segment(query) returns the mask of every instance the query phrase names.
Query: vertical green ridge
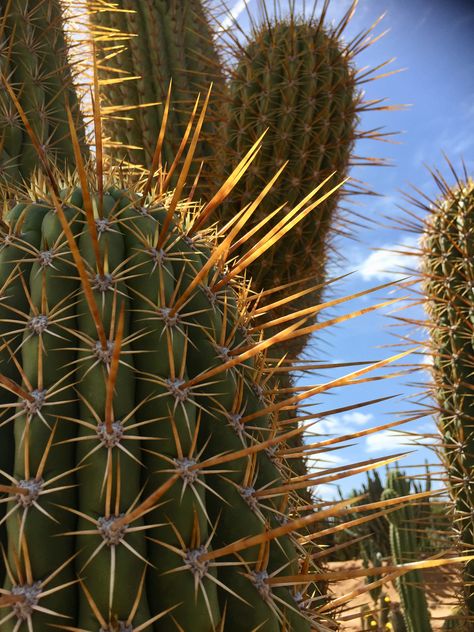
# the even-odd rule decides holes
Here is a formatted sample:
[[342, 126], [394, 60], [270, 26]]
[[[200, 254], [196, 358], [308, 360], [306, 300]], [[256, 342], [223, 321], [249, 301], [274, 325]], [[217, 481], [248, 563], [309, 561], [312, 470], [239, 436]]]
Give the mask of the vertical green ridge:
[[[437, 422], [442, 438], [440, 453], [447, 469], [449, 489], [455, 504], [455, 527], [459, 537], [459, 544], [465, 554], [471, 554], [474, 546], [474, 394], [472, 388], [474, 365], [473, 327], [474, 313], [474, 181], [465, 175], [464, 181], [458, 178], [455, 186], [449, 187], [443, 179], [436, 177], [441, 195], [428, 206], [422, 245], [422, 280], [430, 338], [429, 345], [432, 355], [433, 394], [438, 405]], [[466, 564], [464, 572], [464, 601], [468, 618], [474, 622], [474, 561]]]
[[[221, 124], [223, 100], [226, 87], [208, 16], [200, 1], [186, 2], [182, 0], [145, 0], [139, 3], [128, 0], [119, 0], [115, 5], [126, 12], [119, 12], [112, 9], [92, 13], [91, 18], [97, 29], [113, 29], [103, 47], [118, 45], [123, 47], [119, 54], [106, 62], [108, 67], [122, 70], [135, 79], [116, 85], [104, 85], [103, 93], [108, 106], [137, 106], [158, 102], [162, 105], [132, 109], [120, 115], [129, 119], [125, 124], [117, 118], [110, 117], [104, 121], [105, 131], [112, 141], [107, 151], [117, 161], [124, 161], [136, 167], [150, 167], [161, 124], [169, 83], [174, 82], [167, 132], [162, 151], [162, 162], [170, 167], [179, 146], [197, 96], [201, 93], [201, 103], [212, 82], [213, 87], [208, 110], [189, 181], [196, 175], [201, 161], [205, 162], [202, 174], [202, 189], [215, 184], [209, 179], [215, 174], [215, 147]], [[103, 69], [102, 78], [121, 76]], [[130, 37], [124, 43], [123, 35]]]
[[[2, 36], [2, 48], [0, 52], [0, 67], [10, 86], [14, 90], [34, 132], [47, 151], [49, 159], [62, 169], [75, 160], [70, 139], [66, 113], [66, 104], [70, 106], [82, 147], [85, 152], [85, 133], [68, 58], [68, 50], [64, 33], [62, 11], [58, 0], [12, 0], [2, 3], [0, 10], [0, 32]], [[0, 146], [2, 150], [0, 164], [0, 175], [3, 181], [21, 183], [22, 179], [28, 181], [34, 169], [40, 165], [39, 158], [12, 100], [3, 84], [0, 89]]]
[[[402, 606], [403, 615], [408, 632], [431, 632], [430, 616], [427, 604], [421, 571], [415, 570], [404, 574], [396, 579], [396, 583]], [[390, 538], [392, 559], [394, 564], [402, 564], [415, 560], [419, 551], [417, 534], [415, 530], [417, 518], [415, 511], [416, 505], [410, 503], [386, 516], [390, 524]], [[410, 481], [396, 468], [388, 473], [386, 487], [382, 495], [382, 501], [410, 494]]]

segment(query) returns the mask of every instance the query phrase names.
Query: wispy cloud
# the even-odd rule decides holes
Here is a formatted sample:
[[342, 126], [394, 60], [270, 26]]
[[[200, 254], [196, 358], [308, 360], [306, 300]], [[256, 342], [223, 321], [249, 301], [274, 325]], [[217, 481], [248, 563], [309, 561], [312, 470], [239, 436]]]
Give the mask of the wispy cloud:
[[240, 0], [234, 4], [232, 8], [230, 8], [228, 13], [222, 22], [221, 29], [226, 29], [230, 27], [239, 17], [245, 10], [250, 1], [251, 0]]
[[319, 435], [335, 435], [348, 434], [354, 431], [360, 430], [360, 427], [368, 425], [373, 420], [373, 414], [369, 413], [364, 413], [357, 411], [354, 411], [340, 415], [329, 416], [318, 421], [315, 427], [315, 432]]
[[388, 244], [381, 247], [381, 249], [371, 253], [359, 266], [358, 271], [364, 280], [368, 281], [377, 280], [375, 281], [395, 280], [408, 274], [408, 270], [413, 268], [416, 260], [413, 257], [403, 253], [412, 251], [418, 246], [418, 239], [412, 236], [403, 239], [401, 243], [397, 244]]
[[387, 450], [393, 451], [395, 449], [408, 450], [413, 447], [414, 438], [388, 430], [375, 433], [366, 437], [365, 444], [365, 449], [367, 453], [381, 452]]
[[314, 488], [314, 493], [316, 497], [325, 499], [326, 500], [332, 500], [338, 497], [337, 489], [337, 485], [323, 484]]
[[343, 421], [348, 424], [352, 424], [353, 423], [359, 426], [366, 425], [373, 419], [373, 413], [364, 413], [357, 411], [352, 411], [354, 412], [346, 413], [341, 416]]

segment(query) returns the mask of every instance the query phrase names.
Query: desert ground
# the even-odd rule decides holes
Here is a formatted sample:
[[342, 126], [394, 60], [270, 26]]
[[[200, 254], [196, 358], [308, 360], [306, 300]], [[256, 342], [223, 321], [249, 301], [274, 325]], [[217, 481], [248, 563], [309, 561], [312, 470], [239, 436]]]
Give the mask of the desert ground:
[[[452, 573], [438, 569], [423, 573], [426, 584], [426, 592], [433, 631], [439, 631], [446, 617], [451, 611], [455, 604], [455, 600], [453, 587], [455, 580]], [[351, 598], [351, 609], [346, 611], [339, 619], [342, 623], [341, 632], [362, 632], [360, 612], [363, 603], [373, 607], [373, 603], [368, 593], [364, 593]], [[333, 594], [336, 598], [349, 594], [365, 587], [364, 578], [356, 578], [332, 583], [330, 587]], [[333, 562], [327, 565], [334, 571], [363, 569], [362, 561], [357, 561]], [[395, 586], [390, 583], [382, 588], [394, 605], [400, 602]]]

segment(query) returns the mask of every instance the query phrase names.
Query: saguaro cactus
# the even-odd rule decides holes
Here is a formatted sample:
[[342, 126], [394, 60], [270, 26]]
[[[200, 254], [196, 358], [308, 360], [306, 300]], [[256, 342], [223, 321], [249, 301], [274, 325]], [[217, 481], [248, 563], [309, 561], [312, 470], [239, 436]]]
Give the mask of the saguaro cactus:
[[5, 80], [18, 92], [18, 97], [28, 117], [28, 121], [42, 145], [47, 148], [50, 159], [63, 169], [69, 164], [73, 165], [74, 156], [68, 130], [66, 104], [70, 107], [76, 122], [77, 134], [85, 148], [84, 132], [70, 68], [68, 62], [68, 51], [63, 28], [63, 20], [59, 0], [8, 0], [0, 4], [0, 71], [4, 79], [0, 83], [0, 177], [3, 181], [19, 183], [23, 179], [27, 180], [39, 163], [37, 153], [14, 104], [5, 87]]
[[[430, 616], [422, 583], [421, 571], [415, 570], [407, 573], [396, 580], [397, 587], [399, 594], [407, 632], [431, 632]], [[390, 524], [390, 531], [391, 553], [394, 564], [402, 564], [413, 561], [418, 552], [416, 532], [412, 531], [417, 519], [412, 505], [408, 504], [398, 510], [387, 514], [387, 519]], [[382, 495], [382, 500], [386, 500], [410, 495], [410, 481], [396, 468], [388, 473], [387, 480], [387, 486]]]
[[[432, 358], [433, 393], [438, 406], [437, 423], [442, 436], [442, 445], [440, 452], [446, 466], [450, 491], [455, 503], [455, 514], [454, 525], [459, 534], [459, 542], [466, 554], [472, 554], [474, 547], [474, 393], [472, 388], [474, 365], [473, 327], [474, 313], [474, 183], [465, 172], [463, 181], [456, 176], [456, 184], [451, 188], [439, 173], [435, 172], [435, 178], [440, 190], [440, 196], [429, 204], [422, 204], [427, 213], [422, 244], [422, 280], [426, 301]], [[466, 615], [474, 626], [474, 562], [468, 562], [465, 567], [464, 582]]]

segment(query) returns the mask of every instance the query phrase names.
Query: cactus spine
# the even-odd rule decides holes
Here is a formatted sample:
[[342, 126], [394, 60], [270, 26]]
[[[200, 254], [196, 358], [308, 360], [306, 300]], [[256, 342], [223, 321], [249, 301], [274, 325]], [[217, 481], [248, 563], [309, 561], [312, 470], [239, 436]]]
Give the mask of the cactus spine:
[[[396, 582], [406, 626], [408, 632], [431, 632], [430, 616], [422, 583], [422, 574], [417, 570], [409, 572], [402, 576], [397, 578]], [[386, 515], [390, 525], [390, 531], [391, 553], [394, 564], [402, 564], [413, 561], [413, 557], [417, 555], [418, 550], [416, 533], [412, 532], [416, 521], [416, 516], [413, 505], [408, 504], [401, 508]], [[382, 495], [382, 501], [403, 496], [408, 496], [410, 492], [410, 481], [396, 468], [388, 473], [387, 480], [387, 486]]]
[[[66, 104], [71, 108], [82, 144], [85, 149], [84, 131], [67, 54], [68, 50], [63, 29], [63, 19], [59, 0], [12, 0], [1, 3], [0, 11], [0, 70], [4, 78], [17, 93], [22, 106], [35, 133], [50, 157], [62, 169], [75, 161], [69, 136], [66, 109]], [[0, 82], [0, 177], [2, 181], [18, 183], [24, 179], [28, 180], [32, 172], [39, 163], [37, 153], [23, 124], [14, 103], [5, 87], [5, 82]]]
[[192, 171], [193, 177], [198, 173], [200, 162], [205, 162], [201, 177], [201, 189], [208, 175], [214, 175], [215, 167], [217, 140], [221, 124], [223, 99], [226, 87], [206, 8], [200, 0], [147, 0], [141, 3], [130, 0], [118, 0], [114, 3], [99, 2], [100, 11], [92, 10], [91, 17], [95, 28], [101, 35], [98, 44], [106, 52], [116, 46], [115, 53], [100, 69], [100, 76], [105, 81], [126, 76], [129, 80], [103, 84], [103, 94], [106, 105], [116, 112], [104, 120], [105, 133], [110, 137], [108, 152], [116, 161], [122, 161], [134, 168], [141, 166], [150, 168], [163, 117], [163, 109], [171, 79], [173, 100], [168, 120], [169, 124], [162, 151], [162, 161], [170, 168], [177, 153], [198, 93], [206, 94], [212, 82], [213, 86], [207, 116], [203, 126], [201, 140], [195, 155], [195, 167]]
[[[459, 536], [459, 544], [467, 555], [472, 553], [474, 546], [474, 396], [472, 388], [472, 379], [474, 367], [474, 352], [472, 331], [474, 316], [474, 182], [465, 173], [463, 182], [456, 176], [456, 186], [450, 187], [439, 173], [435, 172], [434, 176], [440, 191], [440, 197], [424, 207], [427, 211], [422, 246], [422, 278], [430, 337], [430, 346], [433, 360], [432, 369], [434, 396], [438, 405], [437, 421], [442, 437], [442, 446], [440, 453], [446, 466], [450, 491], [455, 504], [454, 524]], [[466, 614], [474, 623], [474, 561], [466, 563], [464, 577], [464, 589]]]

